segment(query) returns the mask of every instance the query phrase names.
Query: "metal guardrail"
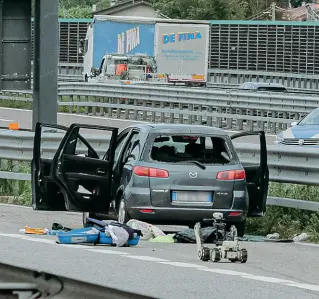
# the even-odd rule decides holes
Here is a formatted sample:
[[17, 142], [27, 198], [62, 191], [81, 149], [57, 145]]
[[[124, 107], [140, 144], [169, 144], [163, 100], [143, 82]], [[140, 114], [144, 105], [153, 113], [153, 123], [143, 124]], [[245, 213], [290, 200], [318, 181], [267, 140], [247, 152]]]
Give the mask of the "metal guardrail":
[[[319, 153], [316, 149], [306, 148], [275, 146], [268, 146], [268, 162], [270, 174], [270, 180], [274, 182], [312, 185], [319, 186]], [[31, 162], [33, 152], [33, 132], [9, 131], [0, 131], [0, 159], [10, 160], [18, 162], [23, 161]], [[267, 203], [269, 205], [282, 206], [314, 211], [319, 211], [319, 202], [304, 201], [295, 199], [277, 198], [269, 197]], [[244, 165], [256, 164], [259, 160], [259, 149], [257, 145], [242, 143], [234, 143], [240, 159]], [[45, 133], [42, 138], [43, 142], [42, 149], [44, 158], [52, 158], [58, 147], [63, 136], [62, 134], [54, 133], [55, 134]], [[109, 137], [101, 135], [91, 135], [87, 136], [83, 135], [97, 151], [98, 154], [103, 155], [106, 145], [109, 141]], [[21, 180], [31, 180], [30, 173], [20, 173], [12, 171], [0, 171], [0, 179]], [[83, 153], [87, 150], [83, 146]], [[78, 151], [81, 152], [81, 146]]]
[[[238, 130], [249, 130], [258, 129], [273, 133], [286, 129], [293, 120], [298, 120], [315, 108], [319, 107], [319, 97], [309, 95], [301, 97], [295, 94], [238, 92], [239, 91], [181, 88], [171, 88], [148, 85], [133, 85], [78, 83], [63, 83], [59, 82], [59, 106], [66, 107], [66, 111], [73, 113], [80, 113], [112, 117], [136, 120], [145, 120], [156, 122], [184, 123], [205, 122], [210, 126], [214, 125], [220, 128]], [[32, 101], [30, 93], [8, 91], [1, 94], [0, 99], [10, 99], [20, 101]]]
[[[226, 83], [216, 82], [208, 82], [207, 85], [208, 88], [223, 89], [231, 90], [234, 89], [234, 90], [239, 88], [240, 84], [229, 83], [225, 82]], [[288, 86], [287, 90], [288, 92], [296, 94], [312, 94], [317, 95], [319, 94], [319, 90], [312, 89], [294, 88], [289, 88]], [[246, 90], [248, 91], [243, 90], [241, 91], [248, 92], [258, 92], [255, 90]], [[253, 80], [249, 82], [258, 82]]]
[[[7, 296], [4, 298], [14, 298], [8, 294], [13, 291], [20, 293], [22, 296], [18, 298], [56, 298], [67, 299], [71, 298], [84, 299], [90, 298], [95, 299], [103, 299], [107, 298], [112, 299], [146, 299], [151, 297], [112, 288], [89, 283], [84, 280], [77, 280], [50, 273], [44, 272], [37, 269], [27, 269], [7, 264], [0, 263], [0, 270], [1, 274], [0, 281], [0, 297], [3, 298], [2, 294]], [[23, 296], [22, 294], [27, 295], [29, 296]]]
[[208, 72], [209, 76], [209, 80], [211, 83], [234, 84], [240, 84], [246, 82], [253, 81], [257, 81], [273, 83], [280, 83], [292, 90], [299, 89], [307, 90], [309, 91], [314, 90], [314, 91], [319, 89], [319, 76], [315, 75], [292, 73], [281, 73], [261, 71], [234, 70], [224, 69], [209, 69]]

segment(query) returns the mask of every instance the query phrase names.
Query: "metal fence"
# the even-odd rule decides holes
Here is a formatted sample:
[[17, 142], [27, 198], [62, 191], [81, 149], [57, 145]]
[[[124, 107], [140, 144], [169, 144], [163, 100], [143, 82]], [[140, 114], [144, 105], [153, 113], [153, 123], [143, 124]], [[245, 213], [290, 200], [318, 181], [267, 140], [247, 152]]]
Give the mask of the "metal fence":
[[[319, 152], [315, 149], [303, 149], [296, 147], [282, 147], [273, 145], [268, 147], [268, 162], [270, 173], [270, 180], [274, 182], [289, 183], [319, 186]], [[34, 132], [11, 131], [5, 130], [0, 132], [0, 159], [5, 161], [9, 160], [13, 161], [14, 168], [10, 171], [0, 171], [0, 179], [21, 180], [30, 180], [30, 172], [19, 173], [19, 163], [31, 162], [33, 152], [33, 142]], [[240, 143], [234, 143], [240, 159], [243, 165], [250, 165], [258, 163], [259, 159], [259, 149], [257, 145]], [[319, 211], [319, 202], [314, 202], [292, 199], [288, 199], [269, 197], [267, 204], [273, 205], [297, 208], [314, 211]], [[55, 134], [45, 133], [42, 139], [42, 154], [44, 158], [53, 158], [54, 155], [62, 139], [63, 135], [56, 133]], [[95, 150], [102, 156], [110, 137], [101, 135], [91, 136], [84, 136], [90, 143]], [[77, 151], [81, 153], [81, 146]], [[83, 147], [83, 154], [87, 148]]]
[[[183, 123], [201, 123], [205, 122], [210, 126], [215, 126], [226, 129], [240, 130], [247, 130], [260, 129], [270, 133], [276, 133], [287, 128], [292, 121], [297, 120], [319, 106], [319, 97], [312, 95], [299, 96], [295, 94], [285, 93], [256, 93], [241, 91], [186, 88], [182, 87], [176, 88], [160, 87], [152, 85], [135, 84], [131, 85], [110, 84], [70, 83], [59, 83], [59, 105], [63, 111], [71, 113], [84, 114], [112, 117], [120, 119], [126, 119], [156, 122]], [[0, 94], [0, 99], [10, 99], [18, 101], [32, 101], [30, 92], [15, 92], [11, 91]]]

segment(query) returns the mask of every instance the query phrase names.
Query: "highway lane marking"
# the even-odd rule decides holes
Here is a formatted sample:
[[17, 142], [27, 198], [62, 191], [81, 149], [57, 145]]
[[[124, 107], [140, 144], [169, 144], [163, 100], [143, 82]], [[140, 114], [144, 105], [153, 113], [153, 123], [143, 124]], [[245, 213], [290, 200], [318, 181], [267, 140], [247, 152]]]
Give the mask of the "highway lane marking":
[[317, 285], [302, 283], [294, 281], [276, 278], [273, 277], [263, 276], [254, 275], [242, 272], [233, 271], [221, 269], [204, 269], [198, 268], [197, 270], [220, 274], [237, 276], [248, 279], [260, 281], [270, 283], [274, 283], [292, 287], [295, 287], [307, 290], [319, 292], [319, 285]]
[[161, 262], [161, 263], [164, 262], [168, 262], [170, 261], [165, 259], [159, 258], [148, 256], [138, 256], [132, 255], [128, 255], [125, 257], [141, 260], [146, 261]]
[[165, 264], [174, 266], [178, 267], [193, 268], [207, 268], [206, 266], [194, 264], [189, 263], [177, 262], [160, 262], [160, 264]]
[[11, 120], [5, 119], [0, 118], [0, 121], [9, 122], [13, 122], [15, 120]]
[[262, 282], [280, 284], [285, 286], [294, 287], [306, 290], [319, 292], [319, 285], [310, 284], [272, 277], [256, 275], [243, 272], [235, 271], [224, 269], [213, 268], [209, 268], [205, 266], [196, 264], [179, 262], [171, 261], [155, 257], [149, 256], [143, 256], [133, 255], [127, 252], [108, 249], [100, 249], [86, 248], [87, 245], [67, 244], [58, 244], [53, 240], [30, 236], [21, 235], [17, 234], [8, 234], [0, 232], [0, 236], [16, 238], [22, 240], [32, 241], [44, 243], [49, 244], [53, 244], [57, 245], [61, 247], [76, 248], [81, 249], [92, 252], [105, 254], [118, 255], [129, 258], [134, 259], [153, 262], [159, 264], [164, 264], [174, 266], [176, 267], [191, 268], [201, 271], [211, 272], [209, 273], [240, 277], [245, 279], [249, 279]]

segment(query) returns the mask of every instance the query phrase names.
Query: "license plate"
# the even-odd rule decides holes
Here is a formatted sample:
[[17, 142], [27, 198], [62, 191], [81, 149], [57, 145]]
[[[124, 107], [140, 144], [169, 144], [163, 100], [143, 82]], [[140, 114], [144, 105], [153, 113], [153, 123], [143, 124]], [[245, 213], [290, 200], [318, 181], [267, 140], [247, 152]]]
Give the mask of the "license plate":
[[212, 204], [212, 192], [194, 191], [173, 191], [172, 194], [172, 203], [191, 204], [197, 204], [199, 203], [204, 204]]

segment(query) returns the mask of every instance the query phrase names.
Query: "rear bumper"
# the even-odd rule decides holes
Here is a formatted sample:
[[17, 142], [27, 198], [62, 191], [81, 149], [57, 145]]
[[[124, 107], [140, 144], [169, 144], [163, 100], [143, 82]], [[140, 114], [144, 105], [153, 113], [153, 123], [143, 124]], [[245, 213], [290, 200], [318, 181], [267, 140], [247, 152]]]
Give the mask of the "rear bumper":
[[[201, 221], [205, 218], [212, 218], [214, 212], [220, 212], [224, 214], [224, 217], [228, 223], [237, 223], [245, 221], [247, 217], [247, 211], [239, 210], [231, 210], [209, 209], [189, 208], [185, 209], [181, 208], [155, 208], [151, 206], [147, 207], [140, 207], [128, 208], [128, 213], [131, 218], [137, 219], [154, 224], [165, 224], [186, 225], [197, 222]], [[236, 212], [241, 213], [235, 216], [231, 216], [230, 214]], [[152, 213], [149, 212], [145, 213], [140, 210], [152, 210]]]

